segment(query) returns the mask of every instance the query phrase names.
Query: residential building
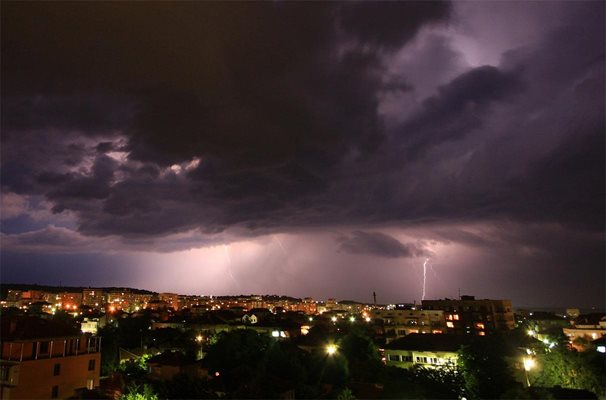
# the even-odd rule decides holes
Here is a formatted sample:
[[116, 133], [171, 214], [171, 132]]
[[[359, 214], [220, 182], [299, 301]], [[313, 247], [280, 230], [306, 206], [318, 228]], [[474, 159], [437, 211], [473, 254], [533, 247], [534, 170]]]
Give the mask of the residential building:
[[172, 293], [160, 293], [159, 296], [159, 300], [166, 302], [169, 308], [170, 307], [174, 309], [174, 310], [178, 310], [179, 308], [179, 298], [178, 294]]
[[602, 314], [590, 314], [588, 315], [582, 315], [577, 318], [571, 327], [563, 328], [563, 333], [568, 337], [570, 342], [576, 349], [581, 351], [586, 349], [586, 345], [582, 342], [591, 342], [606, 336], [606, 317]]
[[446, 322], [443, 310], [426, 310], [404, 309], [374, 309], [369, 311], [369, 315], [378, 328], [383, 328], [378, 332], [383, 335], [388, 342], [407, 335], [415, 333], [434, 334], [439, 334], [447, 332]]
[[317, 305], [313, 298], [309, 297], [305, 297], [297, 306], [297, 311], [301, 311], [307, 314], [313, 315], [317, 313]]
[[459, 334], [475, 334], [481, 336], [496, 331], [504, 331], [513, 329], [515, 324], [511, 301], [507, 300], [477, 299], [473, 296], [462, 296], [461, 299], [423, 300], [422, 305], [423, 310], [443, 310], [445, 315], [446, 325], [449, 332]]
[[82, 304], [96, 309], [101, 309], [105, 303], [105, 295], [104, 291], [98, 289], [91, 288], [87, 289], [83, 289], [82, 298]]
[[76, 310], [82, 303], [82, 293], [78, 292], [64, 292], [59, 295], [60, 297], [61, 308], [68, 311], [72, 310]]
[[79, 389], [93, 389], [99, 385], [100, 359], [100, 339], [94, 336], [81, 334], [76, 328], [56, 321], [33, 317], [2, 317], [1, 325], [0, 356], [0, 372], [2, 392], [1, 399], [30, 399], [67, 398], [75, 395]]
[[472, 336], [463, 335], [459, 336], [445, 335], [426, 335], [414, 333], [398, 339], [386, 345], [384, 351], [385, 357], [385, 361], [388, 366], [394, 366], [402, 368], [410, 368], [416, 365], [432, 368], [447, 365], [456, 365], [458, 357], [457, 353], [462, 346], [470, 344], [473, 338]]
[[84, 333], [89, 333], [95, 335], [96, 335], [97, 332], [99, 327], [99, 318], [89, 318], [91, 319], [84, 317], [81, 323], [81, 332]]

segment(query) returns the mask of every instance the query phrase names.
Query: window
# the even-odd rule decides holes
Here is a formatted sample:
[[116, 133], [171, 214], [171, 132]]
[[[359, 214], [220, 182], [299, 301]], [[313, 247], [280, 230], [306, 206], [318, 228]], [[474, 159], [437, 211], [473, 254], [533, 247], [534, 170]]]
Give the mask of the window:
[[405, 362], [412, 362], [413, 360], [412, 356], [402, 356], [402, 361]]
[[93, 359], [89, 360], [88, 365], [88, 371], [94, 371], [95, 369], [95, 361], [96, 360]]
[[9, 380], [9, 368], [11, 368], [7, 365], [2, 365], [4, 366], [0, 366], [0, 381], [4, 381], [5, 382]]
[[446, 326], [447, 324], [447, 328], [454, 328], [454, 326], [453, 322], [449, 321], [447, 321]]
[[49, 342], [40, 342], [39, 354], [48, 354], [49, 350]]
[[87, 379], [87, 384], [86, 386], [88, 390], [93, 390], [94, 388], [94, 379]]
[[400, 356], [395, 354], [389, 354], [388, 357], [389, 361], [398, 361], [399, 363], [400, 359]]
[[54, 363], [53, 374], [55, 376], [61, 375], [60, 374], [60, 370], [61, 364], [57, 363], [55, 365]]
[[56, 385], [52, 387], [51, 394], [51, 398], [58, 398], [59, 391], [59, 387]]

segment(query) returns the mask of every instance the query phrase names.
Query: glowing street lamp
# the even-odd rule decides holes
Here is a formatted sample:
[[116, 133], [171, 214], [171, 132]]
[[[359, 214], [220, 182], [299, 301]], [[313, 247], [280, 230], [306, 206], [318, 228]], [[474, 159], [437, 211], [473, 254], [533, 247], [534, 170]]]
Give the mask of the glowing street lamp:
[[529, 357], [524, 357], [523, 360], [523, 365], [525, 373], [526, 381], [528, 387], [531, 387], [528, 374], [528, 371], [532, 370], [536, 365], [536, 363], [534, 359]]
[[330, 344], [326, 346], [326, 351], [329, 356], [331, 356], [335, 354], [337, 350], [337, 346], [334, 344]]
[[355, 317], [354, 316], [350, 316], [349, 321], [353, 323], [354, 321], [355, 323]]
[[336, 316], [332, 316], [334, 317], [331, 317], [331, 320], [334, 324], [337, 320], [337, 317]]

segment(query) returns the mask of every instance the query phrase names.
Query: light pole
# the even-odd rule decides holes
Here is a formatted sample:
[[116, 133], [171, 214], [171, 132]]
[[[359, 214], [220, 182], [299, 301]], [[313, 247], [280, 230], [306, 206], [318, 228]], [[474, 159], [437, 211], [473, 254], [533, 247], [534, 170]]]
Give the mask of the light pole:
[[200, 347], [199, 354], [199, 359], [203, 358], [203, 339], [204, 339], [202, 335], [200, 334], [196, 336], [196, 341], [199, 343]]
[[527, 387], [531, 386], [529, 379], [529, 377], [528, 372], [535, 367], [535, 360], [532, 358], [528, 357], [524, 357], [523, 360], [523, 364], [524, 368]]

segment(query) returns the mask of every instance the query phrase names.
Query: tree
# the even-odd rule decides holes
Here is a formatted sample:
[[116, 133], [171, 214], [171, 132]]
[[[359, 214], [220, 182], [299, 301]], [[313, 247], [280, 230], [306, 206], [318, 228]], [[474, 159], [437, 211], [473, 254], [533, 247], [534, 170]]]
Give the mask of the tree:
[[219, 373], [219, 379], [223, 382], [225, 390], [229, 392], [235, 392], [242, 389], [247, 389], [255, 380], [258, 368], [262, 363], [265, 352], [268, 348], [270, 343], [270, 338], [259, 335], [256, 331], [248, 329], [240, 329], [229, 332], [223, 332], [219, 335], [216, 343], [209, 347], [206, 358], [209, 366], [209, 372], [212, 374]]
[[98, 336], [102, 337], [101, 356], [101, 375], [108, 375], [116, 371], [119, 367], [119, 350], [120, 342], [118, 328], [108, 325], [98, 330]]
[[339, 343], [339, 350], [346, 358], [348, 362], [348, 366], [353, 379], [361, 381], [373, 381], [382, 366], [379, 355], [378, 349], [373, 340], [366, 332], [361, 329], [353, 329], [341, 339]]
[[460, 398], [463, 391], [463, 382], [461, 382], [461, 375], [456, 365], [444, 365], [439, 367], [429, 368], [419, 367], [413, 368], [412, 373], [414, 377], [414, 381], [426, 389], [426, 397], [434, 399], [451, 398]]
[[604, 361], [604, 356], [595, 351], [575, 352], [577, 351], [558, 348], [550, 352], [543, 354], [538, 357], [538, 364], [537, 371], [533, 376], [537, 386], [544, 386], [548, 387], [559, 386], [564, 388], [579, 389], [583, 389], [591, 391], [602, 398], [606, 397], [606, 365]]
[[465, 397], [474, 399], [483, 398], [490, 398], [492, 399], [501, 397], [511, 386], [515, 385], [515, 380], [506, 359], [507, 351], [507, 347], [503, 337], [496, 335], [486, 337], [479, 337], [471, 344], [462, 348], [459, 352], [459, 366], [464, 383], [464, 391]]
[[120, 397], [120, 400], [158, 400], [158, 396], [153, 390], [151, 386], [145, 384], [141, 386], [137, 385], [131, 385], [127, 388], [126, 393]]

